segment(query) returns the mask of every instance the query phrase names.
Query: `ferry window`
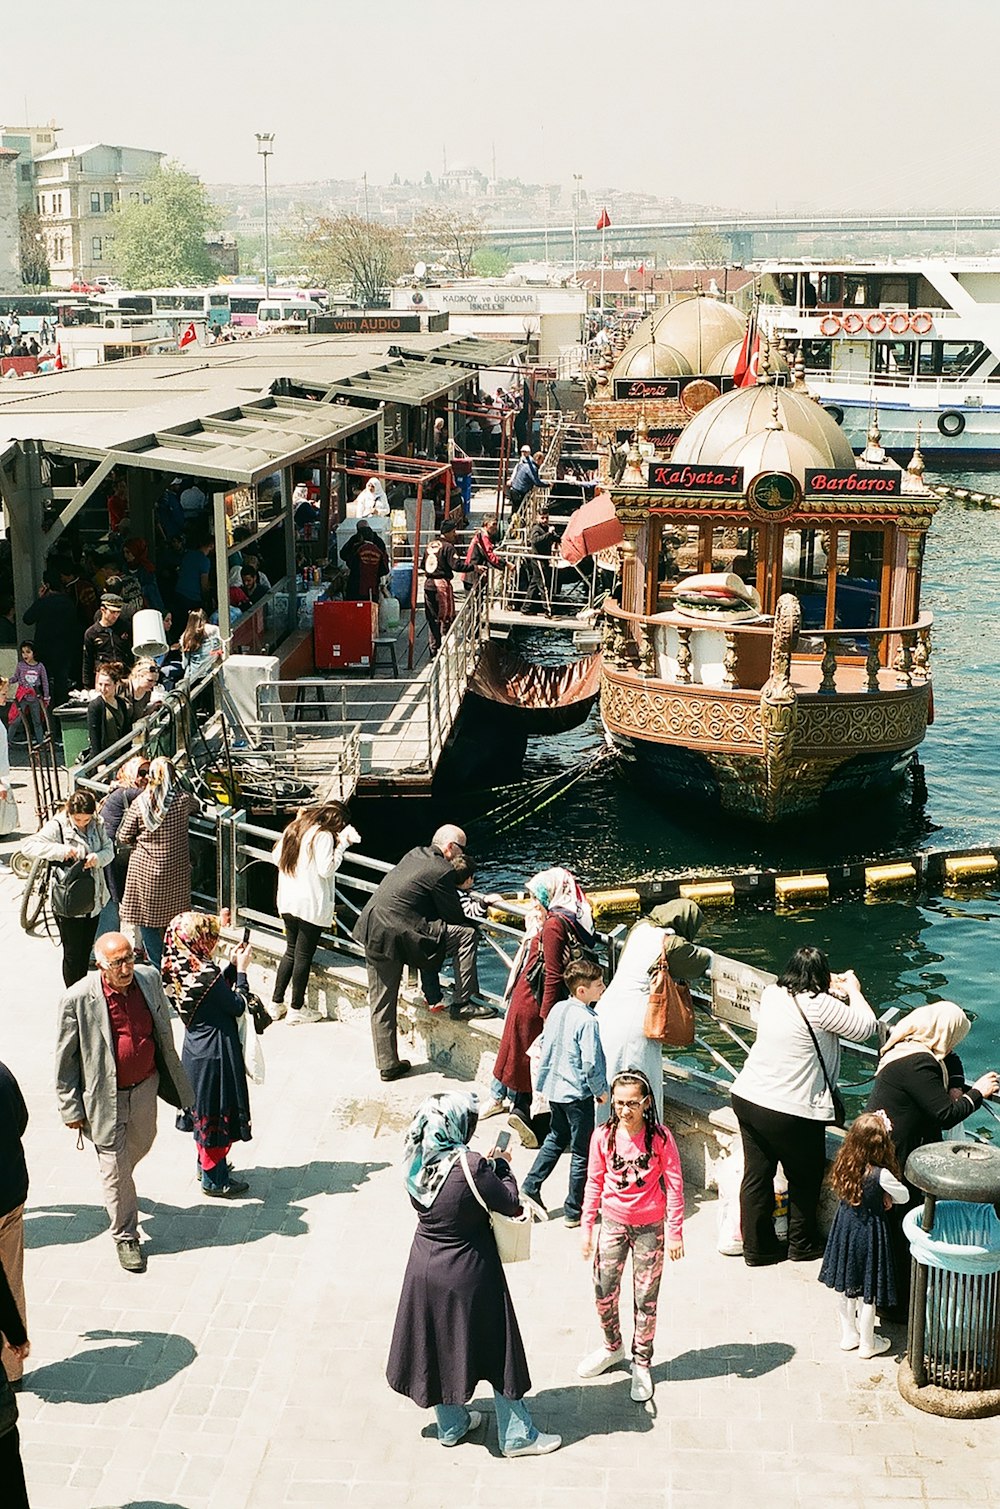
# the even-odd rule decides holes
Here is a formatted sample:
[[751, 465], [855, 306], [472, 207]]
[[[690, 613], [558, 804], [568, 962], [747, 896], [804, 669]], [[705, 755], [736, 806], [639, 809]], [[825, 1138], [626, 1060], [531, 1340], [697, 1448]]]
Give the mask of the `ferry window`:
[[828, 304], [838, 303], [842, 300], [843, 284], [841, 274], [820, 274], [819, 285], [819, 299], [821, 303]]
[[918, 375], [931, 376], [949, 375], [958, 376], [974, 369], [981, 360], [984, 350], [983, 343], [978, 341], [960, 342], [923, 341], [919, 343]]
[[845, 295], [844, 302], [847, 306], [864, 308], [869, 306], [868, 289], [867, 279], [860, 275], [847, 274], [845, 278]]
[[879, 623], [882, 572], [885, 548], [885, 537], [882, 530], [840, 529], [836, 536], [835, 627], [854, 628], [872, 628]]
[[783, 534], [781, 593], [791, 593], [799, 599], [804, 630], [825, 627], [829, 531], [813, 530], [786, 530]]
[[782, 303], [786, 305], [794, 305], [796, 301], [796, 278], [794, 274], [785, 273], [778, 276], [777, 283], [778, 290]]

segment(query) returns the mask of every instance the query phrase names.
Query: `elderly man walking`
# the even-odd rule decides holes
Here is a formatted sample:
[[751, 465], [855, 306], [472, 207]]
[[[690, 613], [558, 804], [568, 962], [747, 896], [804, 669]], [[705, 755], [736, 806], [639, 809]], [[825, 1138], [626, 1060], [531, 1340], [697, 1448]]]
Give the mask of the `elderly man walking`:
[[463, 914], [452, 859], [465, 851], [466, 833], [451, 823], [436, 830], [430, 846], [412, 848], [383, 880], [359, 918], [353, 937], [365, 948], [374, 1051], [381, 1078], [390, 1082], [408, 1073], [412, 1064], [399, 1058], [397, 1036], [397, 1004], [404, 966], [417, 968], [437, 967], [447, 955], [455, 957], [455, 996], [449, 1012], [454, 1019], [493, 1013], [474, 999], [480, 993], [476, 960], [478, 933]]
[[[22, 1141], [28, 1122], [28, 1112], [17, 1080], [5, 1064], [0, 1063], [0, 1265], [3, 1269], [17, 1310], [23, 1321], [26, 1315], [23, 1276], [24, 1242], [23, 1212], [28, 1190], [28, 1176]], [[0, 1360], [10, 1382], [15, 1382], [22, 1377], [23, 1359], [20, 1348], [15, 1349], [5, 1334]]]
[[169, 1018], [169, 1008], [157, 969], [136, 966], [132, 945], [121, 933], [106, 933], [94, 945], [98, 969], [70, 988], [61, 1001], [56, 1058], [56, 1083], [61, 1117], [68, 1128], [85, 1133], [95, 1145], [111, 1230], [121, 1265], [127, 1272], [143, 1272], [146, 1264], [138, 1242], [138, 1207], [133, 1170], [150, 1149], [156, 1134], [157, 1095], [178, 1108], [193, 1105], [194, 1093], [175, 1050]]

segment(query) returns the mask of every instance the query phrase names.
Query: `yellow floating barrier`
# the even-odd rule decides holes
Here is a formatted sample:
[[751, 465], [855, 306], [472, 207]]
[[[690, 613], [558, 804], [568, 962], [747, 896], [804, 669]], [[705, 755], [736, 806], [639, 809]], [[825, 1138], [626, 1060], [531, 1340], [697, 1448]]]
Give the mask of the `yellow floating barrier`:
[[996, 856], [986, 853], [984, 854], [948, 857], [944, 862], [946, 884], [960, 884], [995, 877], [1000, 867]]
[[712, 882], [682, 883], [679, 888], [679, 893], [682, 898], [694, 901], [703, 906], [720, 906], [735, 904], [735, 888], [732, 881], [721, 880]]
[[876, 890], [916, 885], [917, 879], [917, 871], [915, 866], [908, 862], [893, 863], [866, 867], [864, 873], [866, 890]]
[[642, 905], [640, 894], [636, 888], [617, 888], [586, 893], [595, 917], [611, 914], [622, 914], [639, 913]]
[[783, 904], [807, 903], [814, 901], [826, 901], [829, 897], [829, 880], [826, 874], [813, 874], [776, 877], [774, 882], [776, 903]]

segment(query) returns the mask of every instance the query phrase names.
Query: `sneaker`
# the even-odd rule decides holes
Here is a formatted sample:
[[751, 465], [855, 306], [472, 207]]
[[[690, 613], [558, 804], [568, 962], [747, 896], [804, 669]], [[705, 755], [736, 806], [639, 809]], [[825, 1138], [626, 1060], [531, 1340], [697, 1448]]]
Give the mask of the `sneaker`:
[[290, 1010], [288, 1016], [290, 1025], [313, 1024], [324, 1022], [328, 1019], [316, 1008], [308, 1005], [298, 1010]]
[[249, 1183], [231, 1176], [229, 1182], [225, 1185], [217, 1187], [202, 1183], [202, 1191], [206, 1196], [229, 1199], [238, 1198], [249, 1191]]
[[626, 1360], [626, 1354], [623, 1346], [619, 1346], [615, 1351], [609, 1351], [604, 1347], [599, 1348], [584, 1358], [578, 1365], [576, 1370], [577, 1376], [584, 1378], [591, 1378], [596, 1377], [613, 1367], [617, 1366]]
[[380, 1071], [380, 1077], [383, 1082], [392, 1082], [404, 1076], [410, 1072], [412, 1066], [409, 1060], [399, 1060], [396, 1064], [387, 1069]]
[[429, 1012], [433, 1014], [443, 1014], [447, 1008], [447, 1003], [443, 1000], [438, 1001], [433, 1003], [425, 1000], [424, 1004]]
[[511, 1458], [524, 1456], [548, 1454], [558, 1450], [562, 1443], [562, 1439], [559, 1435], [539, 1433], [534, 1440], [520, 1447], [512, 1448], [503, 1452], [504, 1457]]
[[505, 1101], [490, 1100], [479, 1113], [479, 1122], [483, 1121], [497, 1115], [503, 1114], [507, 1109]]
[[653, 1395], [653, 1385], [649, 1366], [634, 1360], [631, 1367], [631, 1384], [630, 1395], [632, 1400], [636, 1402], [645, 1402], [651, 1399]]
[[533, 1221], [544, 1222], [548, 1221], [548, 1213], [538, 1194], [529, 1194], [522, 1188], [520, 1195], [521, 1204], [528, 1212]]
[[481, 1426], [483, 1419], [482, 1412], [475, 1410], [469, 1410], [469, 1423], [464, 1433], [454, 1440], [442, 1440], [440, 1444], [449, 1448], [459, 1444], [466, 1439]]
[[860, 1345], [858, 1351], [859, 1358], [867, 1360], [883, 1354], [889, 1351], [892, 1345], [890, 1338], [875, 1333], [872, 1344], [870, 1349], [864, 1345]]
[[564, 1224], [566, 1228], [573, 1229], [580, 1228], [581, 1224], [581, 1216], [564, 1216]]
[[271, 1017], [273, 1021], [279, 1021], [286, 1017], [288, 1010], [287, 1006], [282, 1002], [272, 1001], [268, 1009]]
[[522, 1147], [531, 1150], [539, 1148], [538, 1139], [528, 1122], [517, 1112], [512, 1112], [508, 1117], [508, 1125], [518, 1136]]
[[134, 1239], [116, 1243], [118, 1259], [123, 1269], [128, 1272], [135, 1273], [141, 1273], [145, 1271], [146, 1263], [138, 1241]]

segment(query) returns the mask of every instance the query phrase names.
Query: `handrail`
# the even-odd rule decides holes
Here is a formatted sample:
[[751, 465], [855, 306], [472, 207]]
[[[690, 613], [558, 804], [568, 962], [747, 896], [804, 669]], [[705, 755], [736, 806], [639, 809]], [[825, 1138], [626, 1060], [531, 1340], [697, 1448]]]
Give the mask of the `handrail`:
[[[914, 622], [899, 624], [883, 624], [866, 627], [841, 627], [832, 629], [806, 628], [801, 631], [801, 638], [835, 638], [862, 637], [875, 633], [897, 635], [931, 629], [933, 622], [933, 613], [922, 613]], [[765, 623], [730, 624], [683, 618], [682, 626], [693, 629], [706, 629], [734, 633], [773, 637], [773, 618], [769, 617]], [[667, 624], [676, 625], [668, 610], [657, 615], [644, 615], [631, 613], [613, 600], [607, 600], [602, 610], [609, 616], [626, 620], [648, 627], [655, 628]], [[677, 614], [677, 622], [682, 622], [682, 616]]]
[[[782, 318], [822, 320], [829, 316], [842, 319], [847, 315], [858, 315], [864, 320], [873, 315], [883, 315], [887, 320], [894, 314], [928, 314], [935, 322], [941, 319], [965, 318], [964, 312], [949, 308], [938, 308], [928, 305], [900, 307], [859, 306], [851, 305], [838, 307], [773, 304], [760, 304], [759, 315], [768, 325], [780, 323]], [[883, 334], [887, 339], [890, 335], [886, 330]], [[911, 334], [906, 331], [900, 339]]]

